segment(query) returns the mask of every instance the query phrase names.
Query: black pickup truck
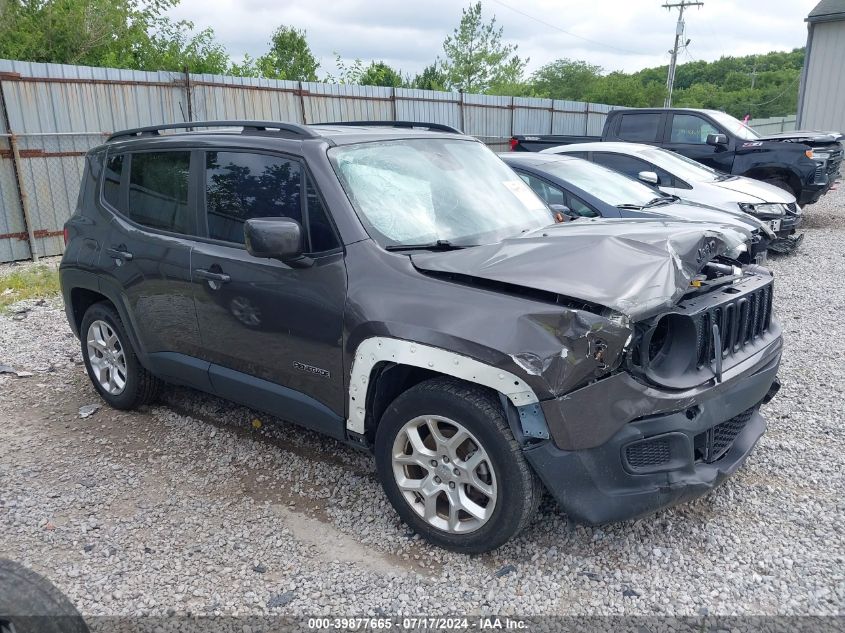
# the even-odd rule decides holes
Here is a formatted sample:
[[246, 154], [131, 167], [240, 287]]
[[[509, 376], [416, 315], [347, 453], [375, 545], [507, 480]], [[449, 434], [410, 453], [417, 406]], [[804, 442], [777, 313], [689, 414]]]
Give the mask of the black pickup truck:
[[511, 149], [515, 151], [539, 151], [555, 146], [598, 141], [622, 141], [650, 144], [674, 151], [723, 172], [753, 178], [774, 184], [793, 193], [801, 205], [815, 203], [840, 177], [840, 168], [843, 161], [843, 133], [799, 131], [763, 136], [730, 115], [720, 111], [676, 108], [656, 108], [652, 109], [615, 109], [608, 114], [601, 137], [546, 135], [516, 135], [511, 140]]

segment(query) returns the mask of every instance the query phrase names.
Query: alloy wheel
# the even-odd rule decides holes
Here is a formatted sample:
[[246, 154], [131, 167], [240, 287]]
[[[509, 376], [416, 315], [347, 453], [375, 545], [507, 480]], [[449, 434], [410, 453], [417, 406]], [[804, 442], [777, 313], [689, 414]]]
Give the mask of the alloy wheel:
[[468, 533], [479, 529], [490, 519], [496, 507], [497, 495], [497, 482], [494, 468], [488, 454], [478, 440], [460, 423], [445, 417], [428, 415], [414, 418], [405, 424], [396, 436], [392, 449], [392, 469], [396, 483], [406, 501], [415, 512], [433, 527], [451, 533]]
[[95, 379], [102, 389], [111, 395], [120, 395], [125, 389], [127, 377], [127, 368], [124, 348], [114, 329], [106, 322], [102, 320], [97, 320], [92, 322], [88, 329], [86, 340], [89, 362]]

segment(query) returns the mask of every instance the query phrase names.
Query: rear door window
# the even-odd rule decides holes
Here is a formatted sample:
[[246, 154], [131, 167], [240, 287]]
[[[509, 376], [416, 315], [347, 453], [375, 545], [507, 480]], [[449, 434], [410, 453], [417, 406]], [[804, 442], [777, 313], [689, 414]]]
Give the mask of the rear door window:
[[657, 139], [661, 113], [631, 113], [621, 115], [620, 128], [619, 126], [618, 138], [631, 142], [642, 142], [646, 143], [655, 142]]
[[186, 234], [191, 232], [192, 224], [188, 206], [188, 197], [190, 162], [190, 151], [169, 151], [167, 152], [139, 152], [131, 154], [128, 205], [128, 215], [131, 220], [148, 227], [171, 232]]

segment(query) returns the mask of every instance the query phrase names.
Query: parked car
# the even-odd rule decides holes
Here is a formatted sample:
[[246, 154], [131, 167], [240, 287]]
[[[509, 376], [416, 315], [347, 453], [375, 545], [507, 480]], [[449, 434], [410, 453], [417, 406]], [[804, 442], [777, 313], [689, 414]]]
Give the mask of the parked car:
[[766, 223], [778, 238], [769, 242], [769, 248], [779, 252], [792, 252], [800, 245], [804, 235], [796, 233], [803, 220], [803, 213], [792, 194], [772, 185], [748, 178], [724, 174], [676, 153], [644, 144], [603, 142], [555, 147], [541, 152], [583, 158], [659, 188], [665, 193], [678, 196], [686, 200], [721, 209], [734, 210], [749, 214]]
[[[401, 519], [431, 542], [460, 552], [482, 552], [498, 547], [527, 525], [546, 487], [574, 520], [596, 523], [626, 519], [704, 494], [739, 468], [767, 427], [758, 407], [776, 394], [782, 330], [772, 312], [773, 280], [767, 270], [726, 259], [748, 239], [749, 232], [736, 227], [627, 219], [555, 224], [544, 202], [481, 142], [443, 126], [403, 123], [302, 125], [258, 122], [193, 122], [118, 132], [87, 154], [78, 208], [65, 226], [66, 248], [59, 273], [69, 323], [80, 338], [85, 367], [95, 388], [109, 405], [126, 410], [152, 400], [162, 381], [187, 385], [269, 413], [374, 453], [379, 480]], [[246, 323], [213, 295], [222, 291], [266, 300], [261, 327]], [[190, 125], [192, 133], [166, 133]]]
[[551, 208], [573, 218], [590, 217], [618, 218], [622, 217], [665, 218], [739, 226], [751, 231], [752, 237], [739, 259], [744, 263], [765, 263], [768, 245], [775, 236], [770, 229], [759, 220], [745, 213], [728, 209], [720, 210], [683, 200], [618, 172], [573, 156], [541, 153], [503, 153], [499, 155]]
[[775, 185], [793, 194], [801, 206], [814, 203], [839, 179], [843, 156], [841, 141], [845, 139], [841, 133], [797, 131], [766, 136], [760, 134], [728, 114], [720, 111], [679, 108], [655, 108], [651, 109], [614, 109], [608, 114], [601, 137], [545, 135], [519, 135], [512, 138], [511, 149], [518, 151], [537, 151], [566, 144], [602, 141], [645, 143], [671, 150], [724, 173], [748, 177]]

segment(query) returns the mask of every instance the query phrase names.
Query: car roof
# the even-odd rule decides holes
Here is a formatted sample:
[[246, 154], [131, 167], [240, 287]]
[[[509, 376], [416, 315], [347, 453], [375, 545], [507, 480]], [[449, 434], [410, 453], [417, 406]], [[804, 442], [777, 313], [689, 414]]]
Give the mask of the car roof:
[[517, 152], [501, 152], [497, 155], [507, 162], [511, 162], [525, 164], [534, 164], [554, 162], [580, 160], [576, 157], [560, 154], [551, 153]]
[[323, 141], [333, 145], [337, 145], [386, 140], [414, 138], [445, 138], [478, 141], [474, 137], [466, 136], [456, 129], [446, 125], [422, 122], [388, 121], [335, 122], [304, 125], [295, 123], [267, 121], [234, 121], [204, 121], [176, 124], [166, 124], [126, 130], [112, 134], [105, 143], [160, 139], [179, 140], [215, 137], [229, 138], [233, 136], [304, 141]]
[[554, 154], [558, 152], [591, 151], [601, 151], [614, 152], [628, 154], [638, 154], [647, 151], [652, 151], [661, 149], [652, 145], [636, 143], [605, 141], [582, 143], [553, 147], [547, 149], [556, 151], [548, 151], [549, 154]]

